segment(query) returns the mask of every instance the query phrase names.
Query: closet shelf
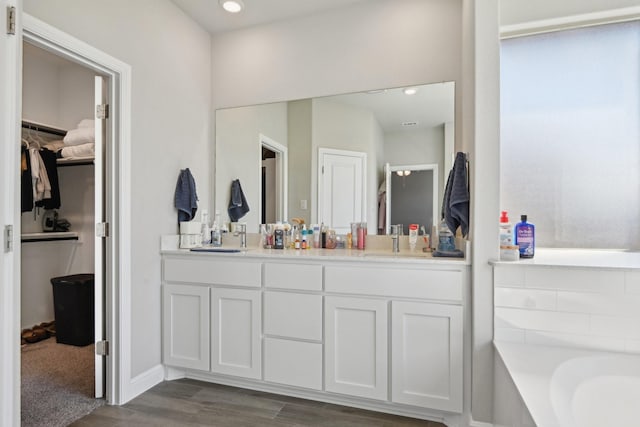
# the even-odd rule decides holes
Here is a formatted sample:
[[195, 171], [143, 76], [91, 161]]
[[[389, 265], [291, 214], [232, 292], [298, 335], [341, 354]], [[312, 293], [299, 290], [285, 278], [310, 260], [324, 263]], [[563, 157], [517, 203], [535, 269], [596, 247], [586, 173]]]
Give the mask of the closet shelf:
[[54, 241], [75, 240], [79, 240], [79, 236], [77, 232], [40, 232], [36, 233], [25, 233], [21, 234], [21, 242], [37, 242]]
[[80, 157], [76, 158], [61, 158], [57, 159], [57, 163], [58, 167], [70, 166], [89, 165], [93, 165], [95, 158], [93, 157]]

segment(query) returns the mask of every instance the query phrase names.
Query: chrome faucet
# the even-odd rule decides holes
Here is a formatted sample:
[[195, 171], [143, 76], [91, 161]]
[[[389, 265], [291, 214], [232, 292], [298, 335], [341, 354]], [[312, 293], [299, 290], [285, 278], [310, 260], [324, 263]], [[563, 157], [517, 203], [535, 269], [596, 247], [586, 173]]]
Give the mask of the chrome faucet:
[[236, 235], [240, 235], [240, 244], [241, 248], [245, 248], [247, 247], [246, 236], [246, 224], [244, 223], [240, 223], [242, 224], [237, 224], [236, 229]]
[[399, 251], [399, 241], [400, 229], [401, 225], [391, 225], [392, 250], [393, 253], [398, 253]]

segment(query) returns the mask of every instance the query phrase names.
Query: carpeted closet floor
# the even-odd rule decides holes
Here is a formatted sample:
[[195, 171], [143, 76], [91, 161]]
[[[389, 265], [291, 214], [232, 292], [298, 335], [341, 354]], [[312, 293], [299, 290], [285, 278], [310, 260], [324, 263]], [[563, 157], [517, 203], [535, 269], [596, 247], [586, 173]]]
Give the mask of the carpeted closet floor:
[[22, 346], [21, 354], [21, 414], [23, 427], [61, 427], [66, 426], [104, 404], [104, 399], [94, 399], [94, 345], [79, 347], [56, 343], [56, 338], [52, 337], [36, 343]]

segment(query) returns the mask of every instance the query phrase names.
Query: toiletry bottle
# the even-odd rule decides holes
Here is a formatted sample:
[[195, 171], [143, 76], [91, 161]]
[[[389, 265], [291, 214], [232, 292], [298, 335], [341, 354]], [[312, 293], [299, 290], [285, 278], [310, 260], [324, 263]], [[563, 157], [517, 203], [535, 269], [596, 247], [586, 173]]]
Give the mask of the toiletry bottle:
[[321, 247], [320, 243], [321, 237], [320, 226], [316, 224], [316, 225], [313, 226], [313, 247], [315, 248], [319, 248]]
[[311, 249], [311, 248], [313, 245], [314, 240], [314, 236], [313, 234], [314, 232], [312, 227], [310, 227], [307, 231], [307, 240], [306, 249]]
[[438, 235], [439, 237], [437, 250], [441, 251], [455, 251], [455, 242], [453, 234], [449, 228], [445, 220], [443, 218], [439, 225]]
[[307, 238], [307, 232], [306, 227], [305, 229], [303, 225], [303, 228], [301, 232], [301, 236], [300, 249], [307, 249], [307, 243], [308, 245]]
[[515, 238], [515, 243], [519, 248], [520, 258], [533, 258], [535, 251], [535, 226], [532, 224], [527, 222], [527, 215], [521, 215], [521, 222], [516, 225], [514, 230]]
[[209, 245], [211, 242], [211, 231], [209, 219], [209, 215], [207, 210], [203, 210], [201, 215], [202, 245]]
[[300, 234], [297, 228], [298, 227], [294, 228], [295, 232], [294, 241], [294, 249], [300, 249], [301, 242], [300, 241]]
[[274, 230], [274, 249], [284, 249], [284, 228], [281, 226]]
[[214, 246], [218, 247], [222, 245], [222, 236], [220, 226], [220, 216], [219, 211], [216, 211], [216, 213], [212, 228], [211, 229], [211, 244]]
[[500, 247], [506, 246], [510, 246], [514, 244], [513, 233], [513, 229], [509, 221], [507, 211], [501, 211], [501, 215], [499, 221], [499, 229]]
[[410, 224], [409, 227], [409, 241], [410, 251], [414, 251], [416, 247], [418, 235], [418, 224]]

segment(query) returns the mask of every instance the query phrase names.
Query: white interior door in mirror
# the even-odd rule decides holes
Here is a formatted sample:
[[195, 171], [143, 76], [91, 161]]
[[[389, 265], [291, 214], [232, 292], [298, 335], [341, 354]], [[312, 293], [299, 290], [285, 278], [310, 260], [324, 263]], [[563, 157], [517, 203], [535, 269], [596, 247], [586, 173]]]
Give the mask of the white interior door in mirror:
[[320, 148], [318, 155], [319, 160], [318, 195], [318, 221], [335, 230], [337, 234], [347, 234], [350, 230], [350, 223], [366, 221], [366, 153], [334, 149]]

